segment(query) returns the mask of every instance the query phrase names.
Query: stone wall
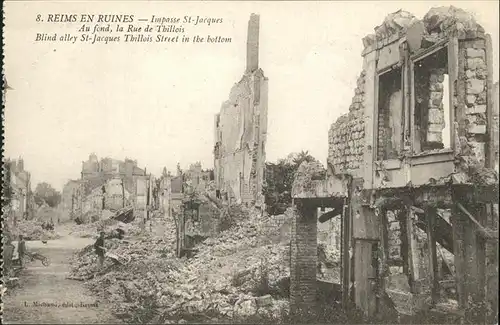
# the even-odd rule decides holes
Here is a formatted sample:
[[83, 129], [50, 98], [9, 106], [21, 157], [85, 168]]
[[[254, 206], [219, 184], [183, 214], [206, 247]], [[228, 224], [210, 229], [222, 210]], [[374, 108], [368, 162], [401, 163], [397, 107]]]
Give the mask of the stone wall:
[[398, 217], [397, 212], [391, 211], [387, 211], [388, 235], [388, 248], [389, 252], [388, 261], [389, 265], [395, 265], [403, 261], [402, 248], [402, 230], [401, 223]]
[[252, 14], [249, 25], [247, 48], [247, 69], [241, 80], [232, 87], [228, 100], [223, 103], [220, 113], [215, 117], [214, 175], [217, 189], [228, 194], [228, 197], [242, 203], [257, 204], [263, 204], [263, 197], [262, 192], [265, 162], [265, 147], [267, 132], [267, 86], [268, 80], [261, 69], [257, 67], [258, 61], [258, 43], [259, 21], [258, 16]]
[[429, 84], [430, 95], [427, 114], [428, 114], [427, 137], [427, 142], [431, 142], [443, 143], [443, 130], [445, 127], [445, 120], [443, 100], [449, 100], [443, 98], [444, 92], [444, 88], [443, 84], [444, 80], [445, 68], [433, 69], [430, 71]]
[[365, 132], [364, 119], [364, 114], [365, 74], [363, 71], [357, 80], [357, 86], [355, 89], [355, 94], [352, 100], [352, 103], [349, 108], [349, 113], [341, 116], [330, 127], [328, 139], [329, 140], [328, 163], [334, 167], [335, 173], [339, 173], [343, 171], [352, 172], [360, 169], [363, 161], [363, 153]]
[[472, 150], [475, 160], [480, 166], [484, 166], [485, 158], [485, 150], [486, 140], [484, 136], [487, 132], [487, 121], [486, 117], [487, 109], [487, 86], [486, 82], [487, 72], [485, 57], [484, 41], [479, 40], [465, 48], [461, 49], [461, 54], [464, 55], [466, 84], [465, 82], [466, 96], [466, 108], [465, 115], [466, 133], [466, 138], [468, 143]]

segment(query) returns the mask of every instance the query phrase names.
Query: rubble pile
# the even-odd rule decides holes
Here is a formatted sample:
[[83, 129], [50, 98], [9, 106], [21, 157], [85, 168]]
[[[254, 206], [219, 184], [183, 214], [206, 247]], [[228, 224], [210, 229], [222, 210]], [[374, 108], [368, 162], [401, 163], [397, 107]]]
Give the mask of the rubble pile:
[[245, 220], [240, 222], [232, 228], [204, 241], [196, 247], [198, 252], [194, 258], [187, 260], [179, 270], [169, 273], [174, 285], [170, 284], [163, 285], [164, 290], [160, 299], [160, 305], [167, 307], [167, 312], [170, 317], [177, 315], [194, 314], [216, 315], [215, 317], [236, 320], [258, 315], [275, 319], [282, 317], [281, 312], [287, 310], [288, 302], [282, 299], [274, 299], [269, 293], [277, 292], [277, 287], [281, 281], [289, 276], [289, 240], [271, 243], [266, 240], [270, 233], [280, 233], [279, 229], [274, 229], [268, 224], [272, 222], [272, 217], [261, 218], [259, 212], [251, 211]]
[[76, 230], [69, 231], [72, 236], [83, 238], [88, 238], [95, 237], [97, 234], [97, 225], [93, 223], [91, 224], [84, 224], [73, 227]]
[[109, 253], [122, 257], [129, 262], [121, 266], [108, 257], [102, 270], [98, 270], [97, 258], [91, 245], [76, 254], [73, 263], [71, 278], [86, 281], [91, 290], [110, 301], [114, 312], [118, 316], [134, 322], [164, 322], [192, 318], [198, 321], [230, 320], [235, 321], [258, 317], [281, 319], [288, 310], [288, 301], [278, 295], [280, 285], [289, 275], [289, 235], [267, 239], [271, 233], [284, 233], [279, 229], [288, 227], [283, 222], [273, 223], [273, 217], [261, 217], [259, 212], [252, 212], [232, 208], [231, 211], [247, 212], [246, 218], [231, 228], [205, 240], [196, 247], [198, 253], [191, 259], [175, 257], [175, 226], [166, 227], [162, 236], [149, 236], [133, 241], [107, 240], [105, 245]]
[[88, 238], [97, 237], [99, 232], [102, 230], [109, 234], [111, 234], [118, 225], [123, 225], [127, 234], [133, 236], [138, 235], [142, 231], [137, 224], [125, 224], [113, 218], [114, 214], [110, 211], [104, 210], [101, 215], [100, 219], [96, 221], [89, 223], [78, 224], [73, 226], [73, 230], [69, 232], [72, 236], [84, 238]]
[[484, 28], [478, 24], [476, 20], [472, 14], [462, 9], [452, 6], [447, 7], [432, 7], [423, 19], [426, 29], [429, 34], [454, 34], [460, 37], [472, 36], [476, 33], [484, 33]]
[[16, 239], [19, 235], [23, 235], [24, 238], [28, 240], [48, 240], [62, 237], [53, 230], [47, 230], [42, 228], [42, 222], [34, 220], [21, 220], [17, 222], [17, 226], [12, 228], [12, 234]]

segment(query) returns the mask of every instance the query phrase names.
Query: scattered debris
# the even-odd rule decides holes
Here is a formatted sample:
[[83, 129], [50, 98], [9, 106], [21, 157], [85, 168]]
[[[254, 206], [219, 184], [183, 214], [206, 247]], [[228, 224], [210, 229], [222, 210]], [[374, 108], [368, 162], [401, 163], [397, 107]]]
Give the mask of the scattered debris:
[[21, 235], [27, 240], [47, 240], [60, 238], [61, 236], [54, 231], [53, 229], [49, 230], [43, 228], [43, 223], [39, 221], [31, 220], [19, 220], [15, 228], [13, 228], [11, 232], [14, 237], [14, 239]]
[[[283, 310], [287, 310], [288, 303], [286, 299], [269, 295], [289, 276], [289, 231], [281, 231], [288, 228], [292, 216], [270, 217], [261, 217], [259, 211], [246, 211], [233, 207], [229, 211], [235, 210], [244, 215], [238, 215], [239, 223], [213, 237], [207, 239], [197, 246], [198, 253], [191, 259], [175, 257], [175, 226], [172, 220], [159, 219], [157, 223], [162, 223], [170, 231], [165, 231], [162, 236], [151, 235], [139, 239], [127, 240], [109, 239], [105, 241], [108, 257], [123, 257], [126, 263], [116, 263], [116, 258], [107, 258], [102, 269], [98, 269], [97, 257], [91, 244], [75, 255], [70, 278], [86, 282], [90, 289], [109, 300], [112, 304], [114, 313], [124, 319], [134, 319], [139, 314], [144, 322], [144, 308], [152, 308], [147, 317], [155, 317], [164, 320], [185, 319], [194, 315], [212, 315], [212, 319], [244, 319], [250, 316], [281, 318]], [[282, 236], [270, 236], [282, 233]]]

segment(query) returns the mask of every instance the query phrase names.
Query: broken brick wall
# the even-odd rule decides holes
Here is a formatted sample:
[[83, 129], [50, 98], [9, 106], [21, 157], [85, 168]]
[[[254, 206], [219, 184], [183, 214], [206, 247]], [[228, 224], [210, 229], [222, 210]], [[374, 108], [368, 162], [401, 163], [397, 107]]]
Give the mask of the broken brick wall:
[[293, 221], [292, 226], [290, 273], [290, 304], [291, 310], [300, 313], [306, 313], [311, 311], [315, 308], [316, 301], [317, 255], [317, 221], [316, 214], [310, 209], [304, 214], [297, 214]]

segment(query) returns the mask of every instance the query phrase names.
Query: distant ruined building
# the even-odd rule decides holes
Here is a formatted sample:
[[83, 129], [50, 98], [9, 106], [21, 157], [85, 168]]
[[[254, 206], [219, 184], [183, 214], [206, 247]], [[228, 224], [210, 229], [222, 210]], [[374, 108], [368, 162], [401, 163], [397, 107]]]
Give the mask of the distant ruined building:
[[99, 162], [96, 154], [91, 154], [88, 160], [82, 162], [81, 179], [90, 184], [89, 187], [94, 187], [102, 185], [106, 181], [113, 178], [119, 178], [123, 180], [126, 188], [130, 190], [133, 188], [135, 179], [139, 176], [146, 176], [146, 171], [137, 166], [137, 161], [127, 158], [123, 161], [110, 158], [102, 158]]
[[123, 161], [110, 158], [103, 158], [99, 161], [95, 154], [91, 154], [88, 160], [82, 162], [81, 178], [78, 180], [70, 180], [64, 187], [62, 195], [62, 203], [64, 211], [69, 211], [72, 216], [78, 216], [93, 211], [99, 211], [104, 209], [113, 210], [117, 210], [126, 206], [132, 206], [145, 210], [149, 188], [151, 181], [145, 170], [138, 167], [136, 160], [126, 159]]
[[252, 13], [248, 25], [246, 70], [242, 78], [230, 91], [229, 99], [222, 104], [220, 113], [215, 116], [214, 174], [217, 191], [223, 196], [240, 203], [262, 205], [264, 201], [262, 191], [264, 179], [265, 155], [265, 147], [267, 135], [268, 81], [258, 63], [259, 59], [259, 16]]
[[183, 199], [194, 192], [202, 193], [208, 186], [209, 182], [213, 180], [213, 171], [202, 169], [201, 162], [190, 164], [189, 169], [182, 171], [179, 164], [175, 175], [173, 175], [164, 168], [161, 176], [157, 181], [158, 183], [155, 192], [155, 200], [157, 201], [158, 208], [166, 215], [171, 216], [173, 211], [179, 211]]

